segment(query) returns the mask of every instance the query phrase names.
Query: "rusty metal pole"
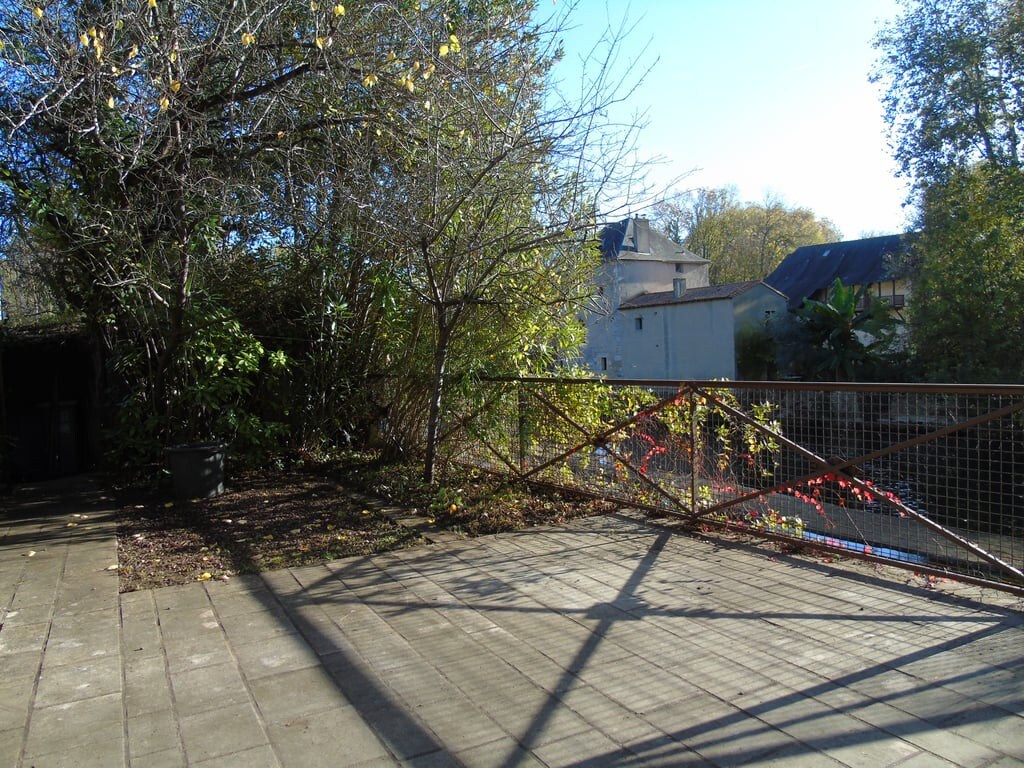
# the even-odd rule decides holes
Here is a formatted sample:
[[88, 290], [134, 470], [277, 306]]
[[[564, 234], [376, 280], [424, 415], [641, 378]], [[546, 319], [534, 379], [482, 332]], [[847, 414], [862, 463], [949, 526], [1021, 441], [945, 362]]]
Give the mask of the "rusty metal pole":
[[519, 468], [521, 473], [525, 472], [527, 463], [527, 453], [529, 445], [527, 424], [526, 417], [526, 398], [524, 390], [525, 384], [520, 382], [517, 388], [518, 446], [518, 458]]
[[690, 508], [695, 516], [698, 512], [696, 484], [697, 465], [696, 454], [697, 445], [696, 444], [696, 393], [692, 388], [688, 388], [689, 392], [690, 443]]

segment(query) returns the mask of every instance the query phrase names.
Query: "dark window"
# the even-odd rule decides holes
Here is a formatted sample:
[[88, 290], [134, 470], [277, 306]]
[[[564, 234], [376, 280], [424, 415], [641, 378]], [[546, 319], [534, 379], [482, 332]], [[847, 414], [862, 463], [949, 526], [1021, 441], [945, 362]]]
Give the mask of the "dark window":
[[683, 273], [684, 271], [684, 265], [681, 263], [676, 263], [675, 266], [675, 272], [678, 273]]
[[643, 317], [637, 317], [634, 322], [636, 331], [641, 331], [643, 328]]
[[607, 357], [601, 357], [600, 359], [601, 369], [602, 371], [606, 371], [608, 367], [608, 361]]

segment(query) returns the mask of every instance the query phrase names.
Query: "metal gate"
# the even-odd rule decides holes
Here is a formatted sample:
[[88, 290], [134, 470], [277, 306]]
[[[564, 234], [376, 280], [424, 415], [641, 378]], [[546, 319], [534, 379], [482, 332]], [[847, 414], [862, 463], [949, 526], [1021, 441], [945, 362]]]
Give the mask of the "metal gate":
[[450, 458], [524, 481], [558, 486], [681, 519], [693, 527], [732, 529], [801, 546], [812, 546], [930, 574], [1024, 593], [1024, 387], [928, 386], [778, 383], [619, 381], [535, 378], [487, 381], [473, 403], [465, 402], [446, 441]]

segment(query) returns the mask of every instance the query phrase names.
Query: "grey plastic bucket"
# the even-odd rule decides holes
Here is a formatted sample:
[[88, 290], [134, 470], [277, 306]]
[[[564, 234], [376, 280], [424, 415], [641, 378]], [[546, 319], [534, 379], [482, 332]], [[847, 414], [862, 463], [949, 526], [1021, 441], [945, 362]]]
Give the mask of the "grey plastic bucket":
[[168, 464], [172, 479], [173, 492], [176, 498], [183, 499], [203, 498], [217, 496], [224, 492], [224, 471], [225, 445], [217, 443], [202, 443], [176, 446], [166, 449]]

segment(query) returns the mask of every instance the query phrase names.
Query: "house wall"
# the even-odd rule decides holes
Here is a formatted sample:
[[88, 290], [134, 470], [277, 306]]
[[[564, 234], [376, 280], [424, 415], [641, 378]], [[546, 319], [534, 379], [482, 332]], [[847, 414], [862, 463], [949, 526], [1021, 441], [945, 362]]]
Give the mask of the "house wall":
[[771, 313], [770, 317], [781, 318], [787, 313], [787, 299], [775, 291], [764, 285], [754, 287], [733, 299], [735, 326], [737, 332], [748, 325], [761, 327], [769, 316], [765, 313]]
[[[612, 378], [666, 379], [670, 380], [691, 379], [735, 378], [734, 316], [731, 300], [718, 300], [621, 310], [622, 326], [622, 359], [620, 368]], [[637, 328], [637, 319], [642, 319], [642, 328]]]
[[674, 278], [685, 277], [688, 287], [706, 287], [709, 283], [708, 264], [681, 264], [681, 271], [677, 271], [674, 263], [661, 261], [632, 259], [605, 260], [594, 280], [602, 294], [595, 299], [594, 306], [584, 314], [583, 320], [586, 331], [586, 341], [580, 353], [580, 363], [598, 375], [605, 375], [611, 378], [632, 378], [626, 367], [625, 348], [630, 343], [625, 333], [623, 319], [617, 309], [621, 304], [641, 294], [671, 290]]
[[627, 259], [620, 259], [615, 262], [615, 273], [620, 303], [628, 301], [643, 293], [652, 293], [671, 290], [674, 278], [685, 278], [689, 288], [709, 286], [709, 265], [683, 263], [679, 264], [681, 271], [677, 271], [676, 264], [658, 261], [646, 261]]

